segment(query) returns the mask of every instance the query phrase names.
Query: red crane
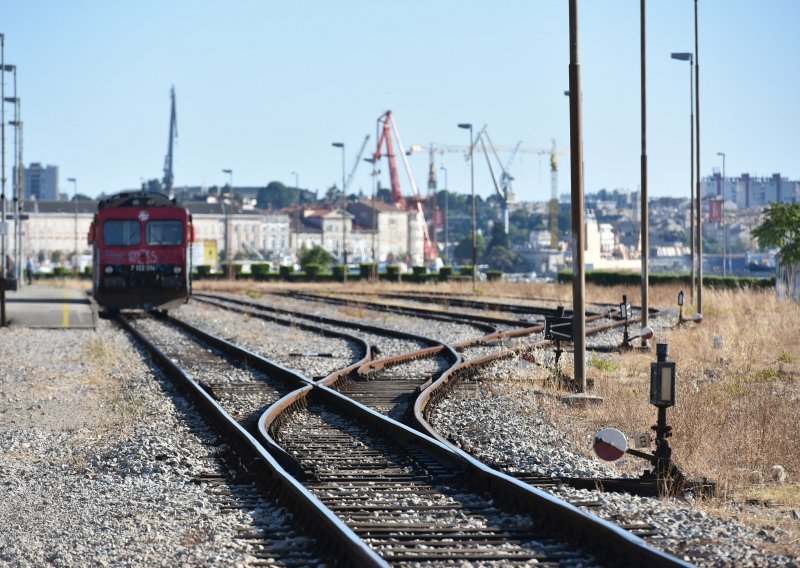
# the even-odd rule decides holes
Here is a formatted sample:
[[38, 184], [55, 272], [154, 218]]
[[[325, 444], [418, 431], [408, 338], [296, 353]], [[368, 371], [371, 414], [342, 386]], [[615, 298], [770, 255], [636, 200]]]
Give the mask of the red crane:
[[[435, 260], [437, 252], [431, 240], [424, 214], [423, 205], [423, 199], [419, 193], [410, 168], [404, 148], [391, 111], [389, 110], [378, 118], [379, 130], [381, 131], [373, 158], [375, 164], [384, 156], [388, 157], [391, 182], [391, 193], [393, 202], [400, 208], [410, 211], [416, 211], [423, 231], [424, 247], [424, 255], [427, 260]], [[392, 134], [394, 134], [413, 193], [412, 197], [407, 202], [402, 193], [399, 178], [392, 138]], [[381, 152], [385, 143], [386, 148], [385, 153]]]

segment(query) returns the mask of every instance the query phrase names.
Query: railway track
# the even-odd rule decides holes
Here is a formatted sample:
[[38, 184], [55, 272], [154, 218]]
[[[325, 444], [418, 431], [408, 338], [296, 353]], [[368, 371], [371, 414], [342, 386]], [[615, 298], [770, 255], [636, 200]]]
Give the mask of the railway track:
[[543, 562], [571, 565], [614, 565], [637, 566], [680, 565], [680, 561], [649, 547], [637, 537], [534, 488], [495, 471], [328, 388], [319, 385], [299, 393], [293, 393], [268, 410], [258, 425], [264, 437], [272, 438], [297, 462], [304, 484], [374, 550], [393, 565], [428, 565], [449, 562], [478, 562], [484, 564]]
[[[227, 506], [250, 510], [254, 518], [262, 519], [255, 530], [248, 529], [239, 536], [251, 541], [258, 550], [254, 555], [266, 564], [272, 564], [277, 556], [281, 565], [294, 566], [333, 563], [384, 567], [384, 562], [343, 523], [287, 472], [248, 429], [254, 429], [260, 409], [281, 394], [311, 384], [307, 380], [287, 369], [173, 318], [158, 322], [150, 318], [134, 320], [118, 316], [117, 321], [137, 340], [164, 372], [189, 399], [235, 455], [233, 472], [212, 472], [197, 479], [198, 483], [210, 484], [219, 499], [227, 500]], [[193, 369], [197, 376], [192, 375], [182, 364]]]
[[[410, 430], [403, 430], [400, 448], [385, 431], [401, 426], [395, 422], [375, 424], [378, 413], [348, 400], [345, 395], [362, 400], [378, 411], [393, 416], [408, 416], [407, 410], [423, 383], [432, 383], [434, 378], [452, 370], [460, 363], [458, 355], [446, 345], [438, 344], [401, 357], [375, 361], [367, 356], [323, 380], [343, 390], [341, 394], [321, 386], [306, 386], [293, 392], [270, 408], [259, 423], [262, 438], [281, 464], [305, 482], [308, 489], [346, 522], [350, 529], [390, 563], [433, 562], [452, 557], [467, 561], [512, 562], [554, 560], [582, 563], [589, 561], [614, 564], [613, 556], [631, 545], [628, 539], [639, 540], [610, 524], [604, 527], [620, 533], [611, 539], [617, 543], [610, 548], [623, 547], [607, 556], [610, 549], [603, 546], [577, 551], [575, 542], [561, 535], [556, 537], [531, 526], [529, 517], [522, 526], [509, 528], [508, 519], [518, 518], [517, 504], [531, 499], [532, 487], [522, 484], [524, 496], [504, 497], [509, 504], [498, 513], [495, 505], [503, 499], [502, 490], [488, 499], [473, 488], [502, 483], [484, 477], [502, 476], [470, 458], [442, 445], [417, 455], [420, 444], [437, 444], [424, 436], [408, 441]], [[390, 524], [380, 528], [369, 519], [378, 518], [386, 499], [392, 499], [390, 518], [406, 508], [405, 498], [414, 494], [436, 496], [433, 507], [423, 504], [408, 517], [418, 524], [412, 537]], [[364, 509], [351, 501], [369, 484], [385, 483], [387, 492], [395, 482], [394, 473], [407, 470], [413, 463], [423, 463], [424, 467], [411, 476], [412, 485], [398, 486], [402, 495], [393, 496], [385, 492]], [[366, 475], [361, 458], [366, 460], [366, 470], [374, 469], [374, 464], [396, 464], [379, 470], [377, 478], [363, 479], [355, 485], [347, 485], [350, 502], [340, 503], [326, 487], [339, 487], [340, 475], [333, 466], [343, 461], [350, 470], [342, 474], [348, 478]], [[312, 430], [293, 439], [279, 426], [288, 424], [302, 411]], [[257, 406], [257, 400], [251, 400], [248, 409], [233, 412], [252, 432], [254, 416], [266, 405]], [[219, 385], [206, 384], [222, 400], [240, 398], [241, 392], [231, 394]], [[450, 511], [442, 517], [447, 530], [434, 525], [425, 532], [421, 527], [437, 516], [437, 511]], [[351, 456], [347, 452], [360, 445], [376, 444], [382, 453], [371, 450]], [[395, 374], [409, 374], [407, 365], [420, 366], [405, 385]], [[453, 526], [453, 514], [470, 528], [463, 533]], [[352, 418], [350, 405], [371, 418]], [[670, 557], [656, 553], [656, 562], [673, 562]], [[631, 550], [651, 550], [639, 541]], [[375, 374], [390, 372], [385, 380], [375, 380]], [[388, 330], [372, 328], [372, 333], [386, 334]], [[334, 472], [324, 484], [324, 471]], [[386, 394], [386, 384], [397, 390]], [[625, 552], [637, 558], [643, 552]], [[443, 554], [430, 553], [429, 545]], [[487, 528], [482, 531], [471, 531], [475, 526]], [[360, 374], [368, 380], [352, 380]], [[503, 547], [497, 548], [498, 539], [504, 540]], [[256, 399], [264, 396], [264, 392], [255, 394]], [[254, 395], [249, 386], [246, 395]], [[324, 397], [341, 397], [330, 401]]]

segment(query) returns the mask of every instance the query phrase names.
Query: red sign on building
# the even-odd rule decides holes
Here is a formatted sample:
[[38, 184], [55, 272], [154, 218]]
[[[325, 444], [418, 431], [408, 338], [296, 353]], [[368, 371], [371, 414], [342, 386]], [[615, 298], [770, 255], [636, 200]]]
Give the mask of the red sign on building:
[[723, 218], [723, 200], [709, 200], [709, 222], [722, 222]]

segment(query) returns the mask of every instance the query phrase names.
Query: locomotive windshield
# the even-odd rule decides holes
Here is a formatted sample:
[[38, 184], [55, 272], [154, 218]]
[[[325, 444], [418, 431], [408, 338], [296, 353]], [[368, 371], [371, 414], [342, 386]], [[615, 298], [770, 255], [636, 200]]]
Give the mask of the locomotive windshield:
[[170, 245], [174, 246], [183, 244], [183, 223], [179, 221], [165, 221], [151, 220], [146, 225], [146, 239], [148, 245]]
[[141, 234], [140, 223], [136, 220], [107, 220], [103, 226], [103, 240], [106, 246], [132, 246], [139, 245], [141, 240]]

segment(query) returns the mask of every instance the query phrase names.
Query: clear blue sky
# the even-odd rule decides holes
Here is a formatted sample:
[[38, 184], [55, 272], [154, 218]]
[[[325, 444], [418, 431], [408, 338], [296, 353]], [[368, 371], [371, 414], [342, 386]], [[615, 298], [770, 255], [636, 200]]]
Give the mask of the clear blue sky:
[[[233, 168], [235, 185], [263, 185], [274, 179], [293, 185], [292, 170], [299, 173], [301, 187], [322, 190], [341, 180], [341, 154], [330, 142], [346, 142], [348, 171], [366, 133], [374, 150], [375, 119], [388, 108], [394, 111], [404, 144], [467, 144], [468, 136], [456, 123], [487, 124], [495, 144], [548, 148], [553, 137], [562, 149], [568, 148], [568, 2], [560, 0], [478, 2], [463, 0], [386, 2], [346, 1], [159, 1], [41, 0], [0, 4], [0, 31], [6, 36], [6, 62], [17, 64], [24, 125], [24, 160], [59, 165], [62, 191], [72, 191], [65, 178], [77, 177], [80, 192], [92, 195], [138, 186], [141, 178], [161, 177], [167, 141], [170, 85], [176, 87], [179, 136], [175, 153], [175, 184], [179, 185], [224, 184], [227, 179], [221, 168]], [[701, 140], [703, 176], [722, 165], [716, 151], [727, 152], [727, 173], [800, 177], [798, 80], [800, 1], [700, 0]], [[583, 87], [585, 190], [638, 188], [640, 176], [639, 3], [635, 0], [586, 0], [580, 3], [580, 51]], [[693, 51], [693, 0], [648, 2], [648, 147], [651, 195], [689, 195], [689, 63], [670, 60], [671, 51]], [[520, 153], [512, 170], [515, 191], [521, 200], [548, 198], [550, 182], [547, 157]], [[457, 153], [436, 158], [448, 168], [450, 190], [469, 191], [469, 164]], [[493, 191], [482, 156], [476, 154], [476, 188], [482, 196]], [[410, 158], [417, 182], [424, 192], [429, 156], [422, 154]], [[362, 163], [350, 190], [370, 192], [369, 166]], [[562, 157], [559, 193], [569, 192], [569, 158]], [[7, 165], [10, 160], [10, 132], [7, 128]], [[383, 166], [382, 183], [388, 185], [387, 167]]]

